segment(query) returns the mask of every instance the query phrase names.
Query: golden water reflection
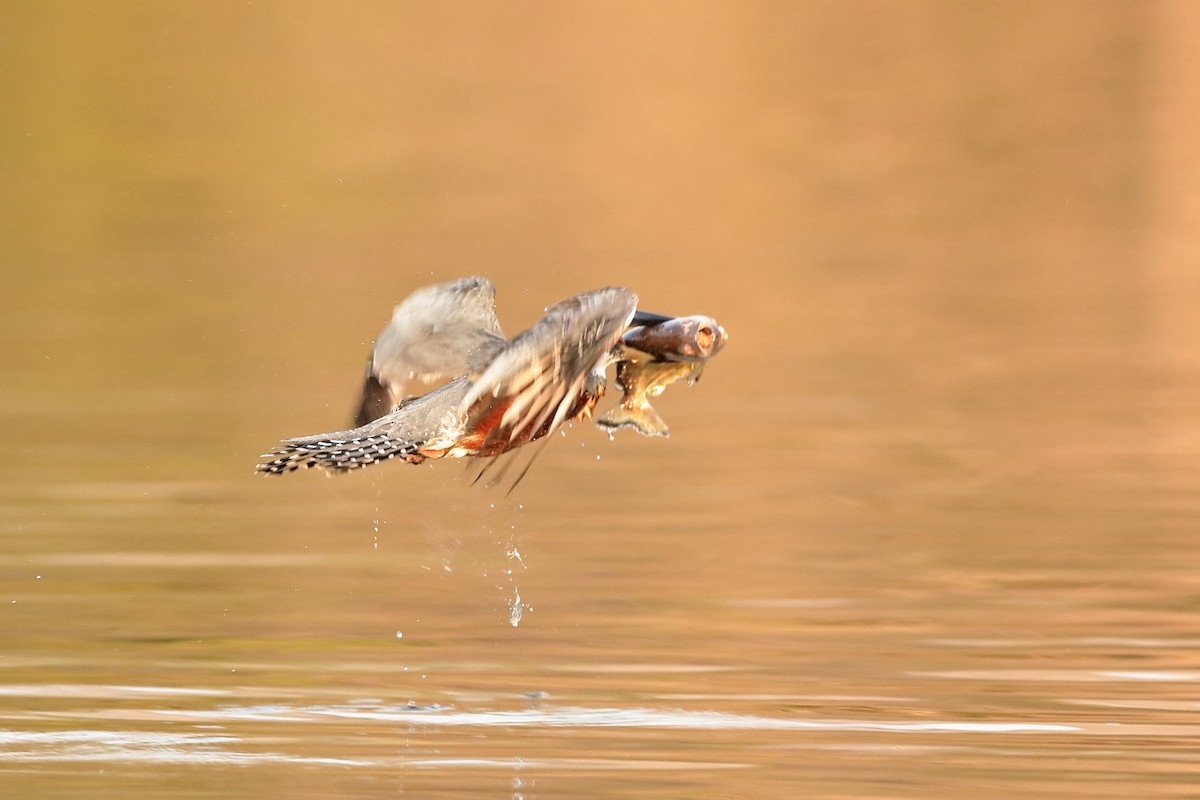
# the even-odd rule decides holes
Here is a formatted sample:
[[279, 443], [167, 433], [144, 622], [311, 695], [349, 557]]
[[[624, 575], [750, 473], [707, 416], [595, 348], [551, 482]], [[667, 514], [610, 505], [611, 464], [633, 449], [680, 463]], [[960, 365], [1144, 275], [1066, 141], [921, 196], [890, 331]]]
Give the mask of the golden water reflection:
[[[0, 773], [13, 796], [329, 796], [694, 797], [1171, 797], [1194, 789], [1200, 460], [1196, 152], [1199, 13], [1182, 3], [838, 3], [453, 5], [127, 4], [19, 4], [1, 11], [0, 222], [8, 267], [0, 297], [0, 410], [8, 429], [0, 473]], [[658, 442], [577, 426], [551, 445], [514, 495], [474, 488], [458, 465], [388, 465], [347, 478], [253, 476], [254, 460], [280, 437], [345, 426], [370, 342], [398, 299], [422, 284], [480, 272], [495, 281], [504, 329], [516, 333], [562, 296], [609, 283], [633, 287], [649, 311], [712, 314], [732, 337], [696, 387], [672, 389], [659, 403], [673, 436]]]

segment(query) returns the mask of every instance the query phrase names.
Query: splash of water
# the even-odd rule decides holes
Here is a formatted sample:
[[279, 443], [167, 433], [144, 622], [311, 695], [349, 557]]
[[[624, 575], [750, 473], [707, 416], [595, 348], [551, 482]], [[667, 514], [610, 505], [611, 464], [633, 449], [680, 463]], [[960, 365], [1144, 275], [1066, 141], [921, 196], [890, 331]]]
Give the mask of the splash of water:
[[522, 617], [524, 607], [520, 597], [519, 588], [514, 587], [514, 597], [511, 605], [510, 624], [514, 627], [518, 627]]

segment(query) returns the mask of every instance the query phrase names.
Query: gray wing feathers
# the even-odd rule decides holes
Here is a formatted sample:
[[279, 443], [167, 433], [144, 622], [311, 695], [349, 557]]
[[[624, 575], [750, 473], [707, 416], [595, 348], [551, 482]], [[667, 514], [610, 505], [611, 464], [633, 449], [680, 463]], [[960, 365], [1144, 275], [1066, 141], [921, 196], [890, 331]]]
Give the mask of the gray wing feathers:
[[391, 320], [378, 337], [368, 366], [356, 423], [363, 424], [392, 410], [413, 393], [407, 388], [411, 382], [418, 381], [427, 386], [481, 370], [506, 344], [495, 310], [495, 288], [487, 279], [477, 276], [418, 290], [396, 306]]
[[[415, 378], [427, 382], [442, 376], [456, 377], [467, 373], [473, 363], [485, 363], [505, 341], [495, 310], [495, 289], [491, 282], [479, 276], [417, 290], [396, 307], [391, 321], [376, 341], [372, 362], [375, 373], [384, 384], [404, 383]], [[480, 350], [493, 351], [481, 355]]]

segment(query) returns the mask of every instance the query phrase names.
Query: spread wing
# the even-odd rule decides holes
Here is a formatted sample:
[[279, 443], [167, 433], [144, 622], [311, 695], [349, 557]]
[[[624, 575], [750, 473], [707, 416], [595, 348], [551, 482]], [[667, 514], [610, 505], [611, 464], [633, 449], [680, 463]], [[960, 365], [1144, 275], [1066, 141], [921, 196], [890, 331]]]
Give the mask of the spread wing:
[[[362, 395], [355, 421], [357, 425], [364, 425], [396, 409], [413, 394], [421, 394], [429, 387], [483, 369], [506, 344], [495, 310], [495, 288], [486, 278], [476, 276], [420, 289], [396, 306], [392, 319], [379, 335], [367, 366]], [[408, 385], [415, 381], [424, 385], [420, 392], [410, 392]]]
[[551, 432], [574, 414], [584, 395], [597, 395], [603, 386], [603, 371], [636, 309], [637, 295], [625, 288], [607, 288], [576, 295], [549, 308], [542, 320], [513, 339], [480, 373], [460, 403], [459, 413], [467, 416], [467, 430], [485, 427], [489, 438], [520, 442]]

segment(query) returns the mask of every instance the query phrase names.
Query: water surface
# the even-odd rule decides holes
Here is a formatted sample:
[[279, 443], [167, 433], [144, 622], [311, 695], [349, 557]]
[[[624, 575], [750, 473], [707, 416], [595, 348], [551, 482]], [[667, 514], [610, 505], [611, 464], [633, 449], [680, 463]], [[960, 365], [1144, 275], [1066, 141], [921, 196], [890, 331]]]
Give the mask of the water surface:
[[[104, 9], [29, 3], [1, 11], [4, 285], [0, 295], [0, 413], [6, 433], [0, 477], [0, 777], [12, 797], [1122, 798], [1191, 796], [1200, 790], [1200, 543], [1196, 235], [1197, 15], [1181, 4], [707, 4], [348, 6], [129, 3]], [[601, 285], [630, 285], [650, 311], [714, 315], [732, 339], [694, 388], [673, 387], [658, 404], [673, 430], [665, 442], [578, 425], [550, 444], [516, 492], [477, 487], [460, 464], [388, 465], [341, 478], [253, 475], [255, 459], [281, 437], [344, 427], [370, 343], [397, 300], [424, 283], [478, 272], [495, 281], [505, 330], [515, 334], [561, 297]]]

